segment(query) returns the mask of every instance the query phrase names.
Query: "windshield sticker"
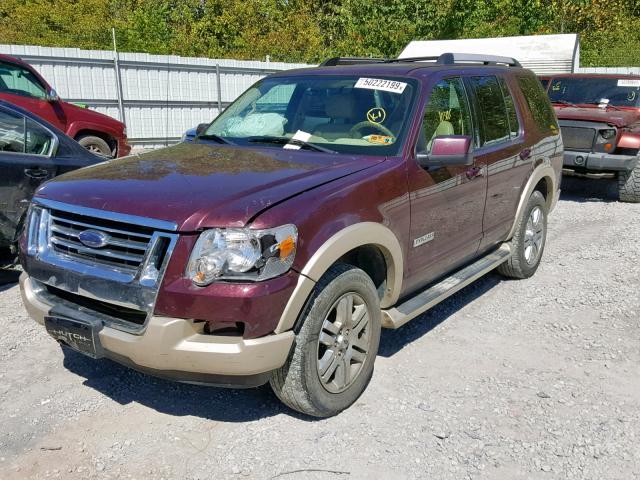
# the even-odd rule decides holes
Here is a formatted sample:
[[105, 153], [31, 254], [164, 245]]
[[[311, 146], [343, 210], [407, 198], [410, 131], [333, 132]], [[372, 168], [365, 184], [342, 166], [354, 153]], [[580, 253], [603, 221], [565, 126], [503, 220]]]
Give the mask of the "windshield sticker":
[[364, 137], [362, 138], [371, 143], [377, 144], [388, 145], [389, 145], [395, 142], [395, 138], [391, 136], [372, 134]]
[[[303, 131], [299, 129], [292, 137], [289, 141], [293, 140], [293, 141], [297, 140], [303, 142], [307, 142], [311, 138], [311, 134]], [[284, 149], [300, 150], [302, 146], [291, 143], [288, 143], [283, 146]]]
[[355, 83], [354, 88], [368, 89], [385, 91], [393, 93], [402, 94], [406, 87], [408, 83], [402, 82], [382, 79], [366, 78], [359, 78], [357, 82]]
[[617, 86], [620, 87], [640, 87], [640, 79], [619, 79], [617, 82]]
[[630, 90], [627, 95], [627, 100], [630, 102], [634, 101], [636, 97], [636, 91]]
[[386, 111], [382, 108], [376, 107], [369, 110], [366, 115], [368, 121], [375, 124], [379, 124], [383, 123], [386, 118]]

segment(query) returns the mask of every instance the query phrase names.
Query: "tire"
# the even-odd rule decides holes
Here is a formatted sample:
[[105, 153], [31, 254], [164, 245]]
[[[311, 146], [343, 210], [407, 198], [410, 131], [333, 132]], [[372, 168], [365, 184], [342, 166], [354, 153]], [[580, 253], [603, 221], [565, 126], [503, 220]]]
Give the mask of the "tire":
[[105, 140], [101, 138], [94, 136], [90, 135], [86, 135], [77, 138], [77, 142], [86, 149], [95, 154], [107, 157], [113, 157], [111, 149]]
[[[371, 279], [364, 271], [347, 264], [334, 264], [318, 282], [301, 318], [302, 322], [296, 337], [292, 351], [284, 365], [274, 372], [270, 380], [271, 387], [280, 400], [292, 409], [313, 417], [327, 417], [335, 415], [347, 408], [359, 398], [371, 379], [380, 338], [381, 324], [381, 315], [377, 291]], [[343, 375], [348, 372], [350, 376], [347, 381]], [[350, 308], [352, 315], [345, 315]], [[343, 322], [346, 317], [351, 320]]]
[[619, 199], [621, 202], [640, 203], [640, 160], [633, 170], [619, 172], [618, 177], [618, 183]]
[[508, 261], [498, 266], [497, 271], [504, 276], [510, 278], [523, 279], [531, 277], [537, 269], [541, 260], [546, 242], [547, 222], [547, 206], [543, 195], [538, 191], [534, 191], [530, 197], [512, 240], [512, 254]]

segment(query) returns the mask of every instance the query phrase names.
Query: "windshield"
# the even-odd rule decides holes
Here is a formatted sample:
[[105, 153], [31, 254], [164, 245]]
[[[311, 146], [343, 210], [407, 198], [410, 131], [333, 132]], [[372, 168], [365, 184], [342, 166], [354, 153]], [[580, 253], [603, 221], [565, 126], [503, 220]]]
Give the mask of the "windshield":
[[556, 103], [591, 104], [607, 103], [615, 106], [640, 107], [640, 79], [620, 78], [603, 78], [591, 77], [575, 78], [560, 78], [552, 79], [548, 92], [551, 101]]
[[396, 155], [399, 151], [408, 126], [414, 91], [414, 80], [383, 78], [366, 78], [355, 76], [294, 76], [268, 78], [259, 82], [244, 93], [218, 117], [200, 136], [203, 140], [210, 139], [241, 145], [268, 145], [274, 148], [302, 148], [337, 153], [377, 155]]

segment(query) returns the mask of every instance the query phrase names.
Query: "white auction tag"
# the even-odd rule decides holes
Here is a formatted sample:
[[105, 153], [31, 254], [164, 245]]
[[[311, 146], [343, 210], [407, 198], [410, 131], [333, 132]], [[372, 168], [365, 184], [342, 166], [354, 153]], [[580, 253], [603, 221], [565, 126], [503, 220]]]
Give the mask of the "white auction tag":
[[618, 79], [617, 84], [618, 87], [640, 87], [640, 79]]
[[[291, 140], [298, 140], [304, 142], [308, 141], [311, 137], [311, 134], [303, 131], [299, 130], [292, 136]], [[301, 147], [298, 145], [290, 143], [288, 143], [283, 146], [284, 149], [290, 149], [299, 150]]]
[[383, 79], [367, 78], [359, 78], [354, 87], [355, 88], [378, 90], [402, 94], [408, 83], [396, 81]]

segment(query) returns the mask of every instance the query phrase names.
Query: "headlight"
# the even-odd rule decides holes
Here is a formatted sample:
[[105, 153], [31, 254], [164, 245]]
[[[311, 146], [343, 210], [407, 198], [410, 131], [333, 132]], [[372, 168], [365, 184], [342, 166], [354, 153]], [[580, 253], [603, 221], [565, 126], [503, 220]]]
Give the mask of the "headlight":
[[48, 211], [33, 204], [30, 204], [26, 219], [27, 231], [27, 254], [30, 256], [35, 256], [46, 241], [46, 231], [48, 223]]
[[287, 272], [293, 264], [297, 242], [297, 228], [293, 225], [286, 225], [276, 228], [263, 230], [243, 229], [213, 229], [203, 232], [197, 240], [187, 265], [186, 276], [199, 286], [206, 286], [219, 279], [228, 280], [241, 280], [258, 281], [272, 278]]
[[601, 137], [606, 140], [613, 138], [616, 134], [616, 130], [614, 129], [605, 129], [599, 131]]

